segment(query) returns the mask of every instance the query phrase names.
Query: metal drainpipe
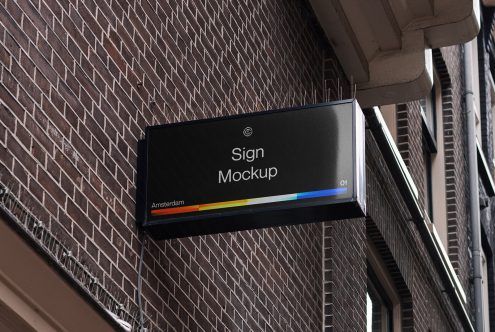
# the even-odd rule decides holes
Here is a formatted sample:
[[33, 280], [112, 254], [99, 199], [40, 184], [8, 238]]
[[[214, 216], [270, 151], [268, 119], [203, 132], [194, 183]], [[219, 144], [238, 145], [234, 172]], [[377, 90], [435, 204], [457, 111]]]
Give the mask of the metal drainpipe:
[[470, 192], [470, 212], [472, 239], [473, 278], [474, 287], [475, 309], [475, 331], [480, 332], [484, 332], [483, 315], [482, 286], [481, 251], [481, 236], [480, 221], [479, 198], [478, 173], [475, 126], [474, 103], [472, 72], [472, 63], [471, 42], [464, 44], [464, 60], [466, 117], [468, 148], [469, 184]]

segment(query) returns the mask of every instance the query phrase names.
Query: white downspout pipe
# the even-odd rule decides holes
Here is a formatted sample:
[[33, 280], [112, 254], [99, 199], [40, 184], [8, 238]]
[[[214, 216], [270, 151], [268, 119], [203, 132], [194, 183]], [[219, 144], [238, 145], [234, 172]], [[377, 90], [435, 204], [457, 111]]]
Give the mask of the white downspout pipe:
[[476, 140], [475, 117], [473, 86], [473, 67], [472, 46], [473, 40], [471, 42], [464, 44], [465, 95], [468, 150], [469, 183], [470, 193], [470, 212], [472, 243], [472, 252], [473, 272], [475, 321], [474, 324], [476, 332], [484, 332], [483, 315], [482, 284], [481, 249], [481, 239], [479, 197], [478, 173]]

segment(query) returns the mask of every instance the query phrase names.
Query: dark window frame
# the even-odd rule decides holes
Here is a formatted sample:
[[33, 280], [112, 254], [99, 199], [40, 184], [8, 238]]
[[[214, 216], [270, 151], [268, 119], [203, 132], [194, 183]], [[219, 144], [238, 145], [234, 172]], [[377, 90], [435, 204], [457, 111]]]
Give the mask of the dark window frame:
[[437, 132], [436, 119], [437, 115], [435, 85], [433, 85], [432, 89], [428, 97], [421, 101], [421, 107], [422, 129], [423, 137], [427, 143], [428, 151], [431, 153], [437, 153], [437, 145], [436, 138]]
[[[388, 297], [387, 293], [381, 284], [379, 279], [370, 266], [370, 264], [368, 261], [367, 275], [368, 275], [366, 296], [367, 294], [375, 305], [376, 301], [380, 304], [379, 308], [379, 312], [372, 310], [372, 325], [371, 330], [374, 332], [384, 332], [382, 331], [390, 332], [394, 331], [393, 303]], [[386, 320], [387, 321], [383, 322], [383, 316], [385, 310]], [[382, 324], [386, 324], [385, 326]]]
[[436, 87], [434, 83], [428, 96], [421, 101], [422, 140], [423, 142], [423, 156], [426, 175], [424, 186], [426, 211], [431, 222], [433, 222], [433, 183], [432, 174], [433, 170], [432, 155], [437, 153], [437, 105], [436, 107], [437, 101]]

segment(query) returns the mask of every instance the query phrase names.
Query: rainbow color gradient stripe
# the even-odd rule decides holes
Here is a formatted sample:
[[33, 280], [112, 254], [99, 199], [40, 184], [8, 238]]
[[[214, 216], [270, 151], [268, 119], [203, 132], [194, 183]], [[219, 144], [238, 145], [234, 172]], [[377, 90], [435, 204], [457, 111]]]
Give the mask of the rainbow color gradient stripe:
[[299, 193], [280, 195], [246, 199], [228, 201], [195, 205], [184, 206], [151, 210], [151, 216], [161, 216], [195, 212], [229, 208], [253, 205], [265, 204], [269, 203], [290, 201], [314, 198], [335, 196], [347, 192], [347, 188], [335, 188], [333, 189], [326, 189], [322, 190]]

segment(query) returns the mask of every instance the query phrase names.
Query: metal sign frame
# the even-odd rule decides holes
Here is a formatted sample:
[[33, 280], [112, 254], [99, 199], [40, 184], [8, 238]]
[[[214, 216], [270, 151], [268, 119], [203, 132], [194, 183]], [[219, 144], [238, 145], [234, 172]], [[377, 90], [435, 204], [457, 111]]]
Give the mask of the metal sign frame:
[[[365, 216], [366, 209], [365, 196], [366, 197], [364, 139], [364, 117], [356, 100], [341, 101], [294, 108], [269, 111], [154, 126], [146, 128], [146, 137], [143, 147], [138, 154], [143, 166], [138, 172], [139, 183], [137, 192], [142, 194], [137, 213], [141, 226], [155, 238], [164, 239], [277, 226]], [[349, 142], [339, 142], [339, 144], [351, 144], [346, 148], [335, 146], [339, 153], [349, 153], [350, 169], [352, 176], [352, 184], [346, 193], [338, 188], [327, 188], [299, 193], [282, 193], [265, 197], [237, 199], [188, 205], [181, 201], [176, 202], [172, 201], [156, 204], [156, 209], [150, 209], [150, 193], [156, 185], [150, 182], [156, 180], [156, 166], [150, 158], [150, 151], [154, 151], [152, 146], [157, 132], [195, 128], [199, 129], [201, 125], [222, 122], [222, 126], [232, 125], [239, 121], [256, 119], [256, 121], [269, 119], [292, 112], [299, 118], [307, 116], [314, 112], [326, 110], [330, 112], [351, 112], [350, 124], [345, 124], [344, 129], [351, 129]], [[239, 150], [233, 149], [231, 158], [245, 159], [247, 155], [254, 159], [255, 152]], [[253, 135], [252, 128], [245, 126], [242, 134], [247, 137]], [[170, 156], [178, 159], [186, 157], [194, 159], [194, 156], [181, 154], [181, 156]], [[236, 175], [248, 177], [250, 173], [246, 173]], [[219, 183], [223, 178], [219, 173]], [[264, 151], [257, 151], [263, 155]]]

